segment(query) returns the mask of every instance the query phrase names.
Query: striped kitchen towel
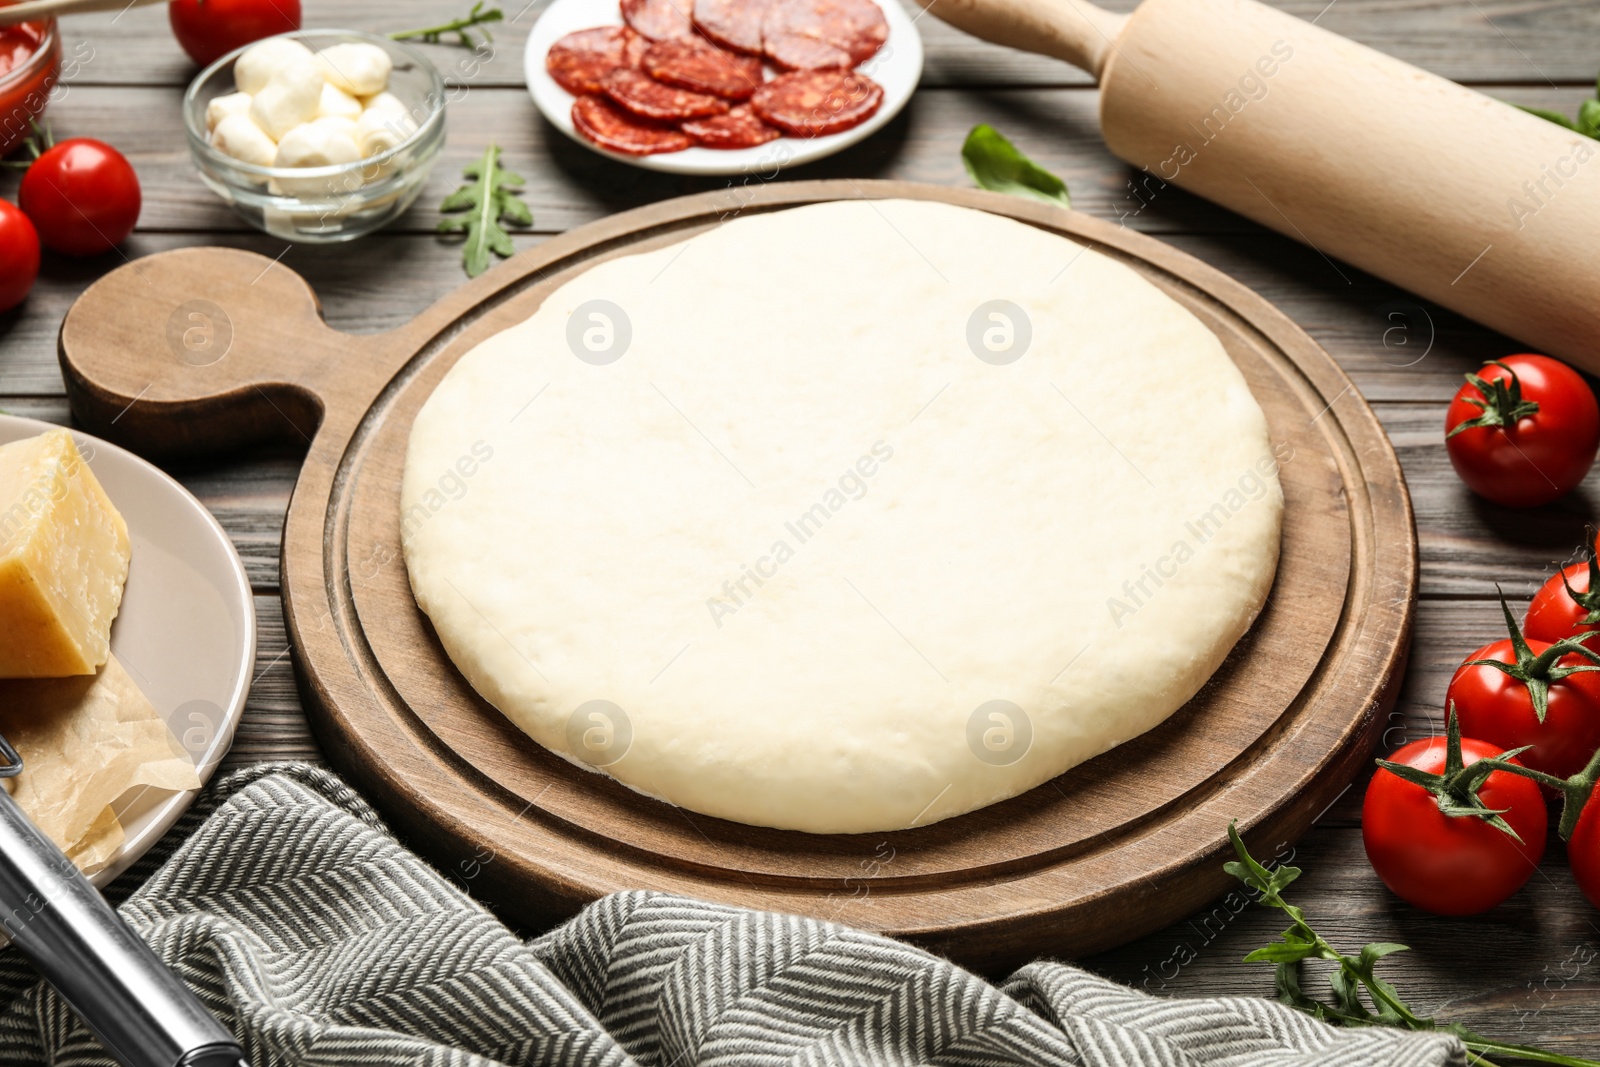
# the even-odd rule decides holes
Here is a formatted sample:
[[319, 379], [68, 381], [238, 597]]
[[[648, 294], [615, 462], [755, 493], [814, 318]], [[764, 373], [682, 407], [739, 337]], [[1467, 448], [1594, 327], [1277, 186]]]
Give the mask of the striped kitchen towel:
[[[367, 805], [336, 777], [308, 766], [279, 764], [242, 771], [214, 785], [167, 840], [176, 842], [121, 882], [139, 885], [121, 908], [162, 957], [240, 1037], [252, 1065], [482, 1067], [498, 1064], [688, 1067], [790, 1065], [1084, 1065], [1088, 1067], [1261, 1067], [1461, 1065], [1465, 1054], [1456, 1038], [1376, 1029], [1338, 1031], [1271, 1002], [1246, 998], [1158, 999], [1060, 963], [1031, 963], [998, 987], [919, 949], [831, 923], [736, 908], [647, 891], [620, 893], [596, 902], [569, 923], [524, 942], [393, 839]], [[111, 1065], [96, 1041], [12, 951], [0, 955], [0, 1064]]]

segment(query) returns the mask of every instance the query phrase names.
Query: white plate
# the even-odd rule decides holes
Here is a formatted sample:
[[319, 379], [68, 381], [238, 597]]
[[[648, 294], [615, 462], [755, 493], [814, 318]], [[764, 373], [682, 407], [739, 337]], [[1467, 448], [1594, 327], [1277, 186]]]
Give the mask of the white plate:
[[531, 95], [543, 115], [567, 136], [603, 156], [646, 169], [678, 174], [707, 175], [775, 174], [781, 167], [798, 165], [826, 157], [856, 143], [883, 127], [907, 104], [917, 84], [923, 64], [922, 44], [915, 25], [898, 0], [877, 0], [886, 17], [890, 33], [882, 49], [857, 69], [883, 86], [884, 100], [878, 111], [864, 123], [844, 132], [809, 139], [785, 136], [761, 146], [736, 150], [718, 150], [696, 147], [677, 152], [635, 157], [600, 148], [578, 134], [571, 121], [571, 108], [575, 98], [552, 79], [544, 65], [549, 46], [568, 33], [591, 27], [622, 24], [617, 0], [554, 0], [532, 29], [525, 52], [525, 74]]
[[[195, 763], [202, 783], [207, 781], [230, 746], [246, 700], [255, 656], [256, 628], [251, 588], [234, 546], [210, 513], [180, 484], [144, 460], [116, 446], [74, 431], [76, 443], [128, 525], [133, 554], [123, 600], [111, 634], [113, 651], [153, 705], [161, 712]], [[172, 825], [197, 796], [197, 792], [147, 791], [122, 798], [116, 806], [127, 837], [110, 863], [90, 877], [94, 885], [104, 886], [143, 855]], [[55, 427], [43, 422], [0, 414], [0, 444], [37, 435]]]

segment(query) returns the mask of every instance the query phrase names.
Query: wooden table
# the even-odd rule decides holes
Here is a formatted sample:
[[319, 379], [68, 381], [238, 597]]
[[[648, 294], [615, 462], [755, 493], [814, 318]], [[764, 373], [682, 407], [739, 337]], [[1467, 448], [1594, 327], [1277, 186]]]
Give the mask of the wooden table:
[[[1410, 671], [1385, 739], [1389, 747], [1437, 731], [1445, 682], [1465, 653], [1502, 634], [1494, 583], [1522, 600], [1578, 546], [1600, 498], [1600, 472], [1568, 499], [1542, 510], [1516, 514], [1474, 499], [1452, 474], [1441, 441], [1445, 404], [1466, 371], [1519, 345], [1174, 189], [1136, 197], [1130, 170], [1108, 155], [1096, 136], [1096, 93], [1085, 77], [1064, 64], [981, 44], [927, 17], [918, 22], [928, 50], [922, 88], [905, 112], [873, 139], [795, 176], [881, 177], [966, 185], [957, 149], [972, 124], [989, 121], [1070, 184], [1076, 208], [1158, 236], [1231, 274], [1275, 302], [1335, 355], [1377, 411], [1400, 453], [1414, 498], [1421, 545], [1421, 599]], [[320, 294], [330, 323], [357, 332], [391, 329], [462, 281], [458, 251], [434, 237], [435, 206], [491, 138], [504, 148], [506, 164], [525, 175], [537, 227], [516, 240], [523, 247], [610, 212], [724, 184], [655, 175], [607, 162], [568, 141], [540, 119], [521, 84], [522, 44], [543, 3], [511, 0], [490, 56], [439, 46], [433, 53], [455, 87], [446, 153], [417, 207], [387, 231], [343, 248], [292, 247], [246, 228], [197, 180], [184, 143], [178, 101], [193, 70], [172, 39], [160, 7], [72, 19], [65, 29], [67, 76], [49, 115], [58, 136], [96, 136], [120, 146], [138, 170], [146, 197], [139, 230], [121, 251], [88, 261], [47, 260], [38, 286], [23, 308], [0, 316], [0, 409], [58, 422], [69, 420], [54, 348], [65, 308], [92, 279], [123, 260], [178, 246], [216, 243], [260, 251], [306, 276]], [[1559, 843], [1553, 842], [1541, 871], [1512, 901], [1475, 920], [1441, 920], [1401, 904], [1378, 883], [1361, 853], [1358, 781], [1293, 851], [1308, 872], [1293, 894], [1325, 934], [1351, 948], [1368, 941], [1402, 941], [1417, 950], [1386, 961], [1387, 972], [1416, 1007], [1501, 1038], [1600, 1057], [1600, 916], [1573, 887]], [[1321, 25], [1511, 101], [1575, 111], [1600, 65], [1600, 7], [1591, 0], [1275, 0], [1281, 7]], [[254, 583], [261, 631], [257, 678], [229, 763], [319, 758], [297, 698], [278, 602], [278, 534], [299, 457], [265, 451], [174, 471], [232, 534]], [[1086, 964], [1153, 992], [1271, 995], [1271, 968], [1238, 961], [1283, 927], [1276, 914], [1233, 901]], [[441, 21], [469, 5], [433, 0], [399, 7], [384, 0], [307, 0], [306, 25], [389, 30]], [[0, 175], [0, 196], [15, 199], [16, 178]]]

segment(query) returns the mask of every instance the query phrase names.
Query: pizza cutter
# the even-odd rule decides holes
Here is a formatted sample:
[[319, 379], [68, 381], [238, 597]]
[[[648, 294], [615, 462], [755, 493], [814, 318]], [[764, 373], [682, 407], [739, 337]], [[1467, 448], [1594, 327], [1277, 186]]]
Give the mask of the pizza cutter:
[[[244, 1067], [241, 1046], [81, 874], [74, 863], [30, 821], [8, 791], [0, 790], [0, 928], [78, 1015], [122, 1067]], [[16, 777], [23, 769], [22, 759], [11, 744], [0, 735], [0, 778]]]

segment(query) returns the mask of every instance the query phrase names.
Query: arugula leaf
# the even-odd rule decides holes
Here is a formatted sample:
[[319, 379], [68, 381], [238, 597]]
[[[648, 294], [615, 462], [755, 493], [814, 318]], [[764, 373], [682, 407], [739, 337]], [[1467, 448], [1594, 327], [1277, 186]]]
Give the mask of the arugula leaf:
[[503, 258], [513, 256], [517, 250], [501, 224], [503, 220], [515, 226], [530, 226], [533, 221], [531, 209], [516, 196], [526, 181], [519, 175], [502, 168], [499, 163], [500, 148], [491, 142], [481, 159], [465, 168], [463, 174], [473, 180], [448, 195], [439, 207], [443, 213], [464, 212], [468, 214], [441, 220], [437, 231], [443, 234], [464, 233], [463, 263], [468, 277], [476, 277], [488, 269], [491, 252]]
[[[504, 19], [504, 13], [497, 7], [484, 8], [486, 0], [477, 0], [467, 15], [439, 25], [417, 29], [393, 32], [387, 35], [394, 40], [420, 39], [425, 43], [452, 43], [441, 40], [445, 34], [455, 34], [454, 44], [470, 49], [476, 49], [480, 43], [470, 29], [487, 23], [498, 22]], [[480, 30], [484, 43], [492, 43], [493, 38], [488, 30]]]
[[1070, 207], [1070, 196], [1065, 182], [1032, 161], [994, 128], [986, 124], [979, 124], [970, 131], [960, 152], [967, 171], [977, 185], [985, 189], [1033, 198], [1049, 203]]
[[[1569, 1067], [1600, 1067], [1599, 1062], [1481, 1036], [1463, 1026], [1417, 1015], [1403, 1000], [1393, 985], [1374, 974], [1380, 959], [1409, 948], [1396, 943], [1374, 943], [1364, 946], [1356, 956], [1342, 954], [1310, 926], [1300, 909], [1285, 902], [1280, 892], [1302, 873], [1298, 868], [1282, 866], [1270, 870], [1251, 856], [1234, 823], [1229, 824], [1228, 835], [1238, 859], [1224, 864], [1227, 871], [1258, 893], [1257, 904], [1282, 910], [1294, 923], [1275, 942], [1251, 952], [1244, 960], [1274, 962], [1277, 998], [1286, 1005], [1332, 1025], [1350, 1027], [1387, 1026], [1416, 1031], [1440, 1031], [1453, 1034], [1463, 1041], [1476, 1067], [1494, 1067], [1487, 1056]], [[1311, 997], [1301, 986], [1301, 961], [1308, 959], [1323, 960], [1337, 965], [1329, 975], [1331, 1002]]]

